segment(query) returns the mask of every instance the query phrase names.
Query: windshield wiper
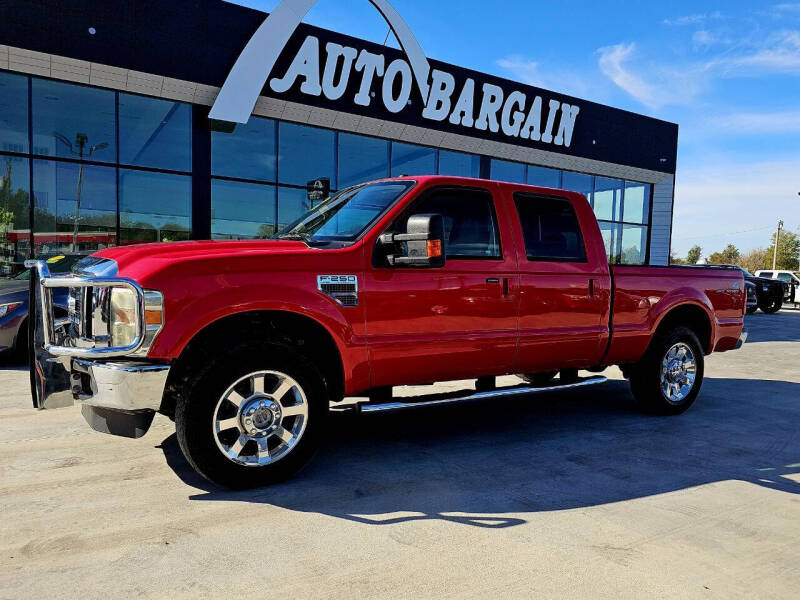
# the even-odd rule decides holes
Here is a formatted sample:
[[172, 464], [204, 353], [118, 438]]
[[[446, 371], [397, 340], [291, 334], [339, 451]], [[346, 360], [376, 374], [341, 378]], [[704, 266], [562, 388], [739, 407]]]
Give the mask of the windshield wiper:
[[307, 233], [301, 232], [289, 232], [277, 236], [277, 239], [288, 240], [297, 240], [307, 242], [311, 242], [311, 235]]

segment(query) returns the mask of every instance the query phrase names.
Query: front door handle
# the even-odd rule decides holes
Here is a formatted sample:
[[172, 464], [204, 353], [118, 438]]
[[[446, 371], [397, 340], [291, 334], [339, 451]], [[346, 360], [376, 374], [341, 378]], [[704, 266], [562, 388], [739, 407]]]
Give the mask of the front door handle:
[[486, 281], [487, 284], [496, 284], [500, 283], [500, 282], [499, 278], [487, 278]]

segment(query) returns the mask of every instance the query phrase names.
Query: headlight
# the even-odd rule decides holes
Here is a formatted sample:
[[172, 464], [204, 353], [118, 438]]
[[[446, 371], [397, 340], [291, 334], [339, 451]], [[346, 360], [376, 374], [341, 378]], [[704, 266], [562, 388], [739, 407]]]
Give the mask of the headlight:
[[125, 347], [133, 344], [137, 335], [136, 304], [136, 295], [132, 290], [125, 288], [112, 288], [110, 298], [110, 324], [112, 345], [118, 347]]
[[[138, 324], [136, 320], [137, 303], [137, 296], [131, 289], [119, 287], [110, 288], [109, 311], [110, 315], [109, 320], [111, 339], [111, 345], [117, 347], [126, 347], [134, 344], [138, 331]], [[163, 325], [164, 320], [163, 297], [161, 293], [153, 290], [144, 290], [144, 304], [145, 338], [143, 346], [137, 353], [145, 354]]]
[[23, 302], [12, 302], [14, 303], [0, 304], [0, 318], [1, 318], [11, 313], [17, 309], [22, 306]]

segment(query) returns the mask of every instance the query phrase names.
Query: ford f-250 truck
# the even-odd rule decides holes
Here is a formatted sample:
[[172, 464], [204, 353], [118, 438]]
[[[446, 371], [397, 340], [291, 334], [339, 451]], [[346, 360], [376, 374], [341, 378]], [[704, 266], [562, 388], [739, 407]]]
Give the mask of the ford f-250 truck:
[[[577, 377], [578, 368], [596, 372], [619, 364], [642, 408], [668, 416], [684, 412], [696, 399], [703, 379], [705, 355], [741, 345], [746, 295], [740, 271], [685, 267], [609, 266], [602, 235], [587, 199], [576, 193], [509, 183], [439, 176], [395, 178], [352, 187], [327, 199], [271, 239], [251, 241], [200, 241], [129, 246], [103, 250], [80, 262], [70, 277], [51, 277], [42, 262], [31, 280], [38, 325], [33, 330], [32, 386], [35, 405], [41, 409], [80, 402], [85, 419], [97, 430], [129, 436], [143, 435], [157, 411], [175, 420], [179, 445], [191, 465], [207, 479], [232, 488], [265, 485], [291, 476], [309, 460], [325, 432], [329, 410], [347, 397], [367, 398], [362, 411], [426, 405], [426, 397], [404, 400], [391, 395], [394, 386], [475, 378], [478, 388], [466, 397], [481, 398], [602, 382], [603, 376]], [[69, 287], [69, 317], [55, 319], [50, 298], [53, 288]], [[496, 389], [495, 376], [521, 373], [529, 384]], [[430, 404], [456, 400], [437, 396]]]

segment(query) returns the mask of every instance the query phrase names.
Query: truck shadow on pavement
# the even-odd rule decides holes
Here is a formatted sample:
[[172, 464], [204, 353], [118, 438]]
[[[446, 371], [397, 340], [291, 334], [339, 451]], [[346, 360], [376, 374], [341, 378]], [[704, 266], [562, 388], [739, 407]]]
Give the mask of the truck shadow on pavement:
[[164, 440], [162, 448], [170, 466], [188, 485], [201, 490], [192, 500], [263, 503], [299, 511], [326, 514], [360, 523], [380, 525], [427, 519], [443, 520], [485, 528], [506, 528], [526, 522], [512, 514], [588, 507], [676, 491], [718, 481], [741, 480], [787, 493], [800, 494], [800, 483], [786, 477], [800, 475], [800, 437], [796, 436], [800, 419], [800, 384], [780, 381], [708, 378], [695, 407], [680, 417], [648, 417], [639, 413], [624, 381], [612, 381], [593, 389], [403, 412], [332, 417], [329, 438], [310, 465], [292, 480], [274, 487], [234, 492], [218, 488], [195, 474], [184, 460], [173, 435]]

